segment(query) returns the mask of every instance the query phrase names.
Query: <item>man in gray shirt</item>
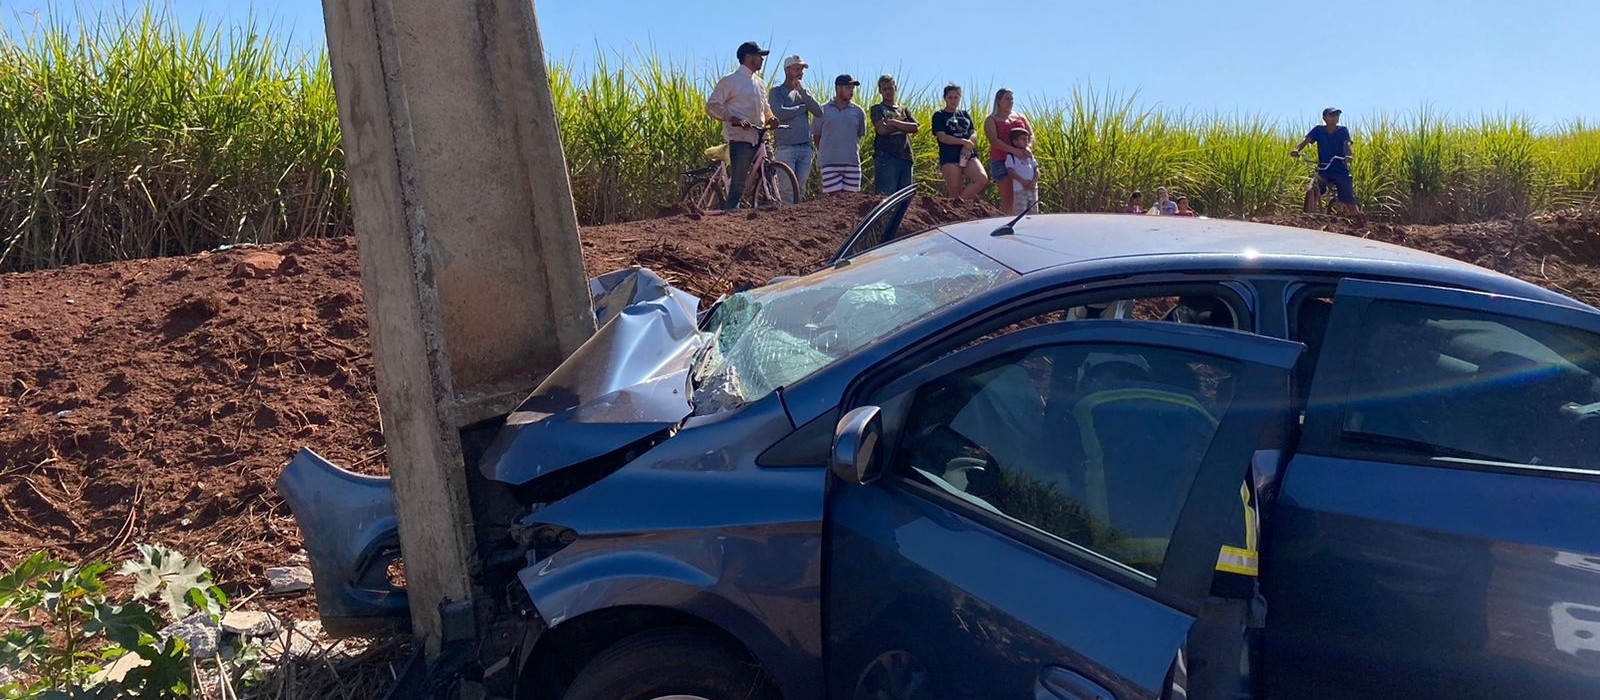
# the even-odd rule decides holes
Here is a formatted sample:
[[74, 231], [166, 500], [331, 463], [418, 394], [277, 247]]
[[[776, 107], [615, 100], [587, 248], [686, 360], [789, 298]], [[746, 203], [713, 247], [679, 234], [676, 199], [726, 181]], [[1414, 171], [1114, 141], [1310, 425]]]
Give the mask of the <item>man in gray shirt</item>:
[[778, 130], [774, 138], [776, 160], [792, 167], [801, 188], [794, 194], [797, 200], [802, 198], [810, 174], [813, 157], [811, 131], [811, 116], [822, 116], [822, 108], [803, 86], [803, 73], [808, 66], [799, 55], [791, 55], [784, 59], [785, 82], [769, 90], [769, 106], [785, 129]]
[[823, 194], [847, 191], [860, 192], [862, 173], [860, 154], [860, 141], [866, 134], [866, 116], [864, 111], [853, 103], [855, 89], [861, 83], [847, 74], [838, 76], [835, 81], [835, 98], [822, 106], [821, 115], [816, 122], [813, 137], [817, 144]]

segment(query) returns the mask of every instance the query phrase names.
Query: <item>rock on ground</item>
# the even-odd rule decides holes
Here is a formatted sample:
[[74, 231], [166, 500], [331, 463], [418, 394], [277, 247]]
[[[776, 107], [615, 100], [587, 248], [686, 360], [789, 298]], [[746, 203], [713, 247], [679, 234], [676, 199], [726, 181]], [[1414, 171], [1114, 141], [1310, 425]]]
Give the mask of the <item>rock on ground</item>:
[[187, 643], [194, 658], [199, 659], [209, 659], [217, 655], [220, 648], [221, 630], [218, 624], [206, 612], [197, 612], [182, 620], [166, 627], [159, 632], [165, 639], [176, 635]]
[[301, 566], [291, 567], [274, 567], [266, 569], [265, 574], [268, 581], [268, 594], [282, 594], [299, 592], [311, 589], [313, 585], [313, 578], [309, 569]]
[[282, 626], [277, 617], [269, 612], [261, 611], [241, 611], [235, 610], [223, 615], [220, 622], [221, 627], [224, 632], [249, 637], [261, 638], [274, 636], [280, 631]]

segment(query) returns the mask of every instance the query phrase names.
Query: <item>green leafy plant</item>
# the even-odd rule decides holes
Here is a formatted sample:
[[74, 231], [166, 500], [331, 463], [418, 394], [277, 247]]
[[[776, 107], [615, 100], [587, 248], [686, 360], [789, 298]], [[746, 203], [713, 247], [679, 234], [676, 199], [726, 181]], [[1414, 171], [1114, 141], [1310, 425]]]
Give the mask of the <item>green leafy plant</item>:
[[41, 550], [0, 576], [0, 630], [0, 667], [11, 680], [0, 682], [0, 698], [44, 700], [134, 698], [189, 698], [195, 683], [188, 645], [176, 634], [163, 639], [159, 632], [164, 623], [160, 610], [145, 601], [158, 600], [171, 620], [179, 620], [199, 609], [216, 621], [228, 603], [204, 566], [160, 545], [139, 545], [139, 558], [128, 562], [117, 572], [134, 578], [134, 600], [120, 602], [109, 599], [105, 577], [113, 570], [110, 564], [98, 561], [75, 567]]

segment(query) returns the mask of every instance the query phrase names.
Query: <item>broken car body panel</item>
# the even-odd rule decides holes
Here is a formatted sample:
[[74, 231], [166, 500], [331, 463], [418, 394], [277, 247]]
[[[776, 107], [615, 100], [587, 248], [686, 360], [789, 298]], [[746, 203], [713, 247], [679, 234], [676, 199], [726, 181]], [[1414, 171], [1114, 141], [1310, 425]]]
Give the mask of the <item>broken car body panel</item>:
[[316, 586], [318, 610], [326, 630], [336, 636], [368, 635], [408, 627], [408, 604], [405, 592], [390, 584], [387, 568], [399, 555], [396, 508], [389, 478], [360, 475], [337, 467], [310, 450], [303, 448], [281, 473], [276, 487], [289, 504], [302, 532]]
[[[690, 411], [687, 395], [687, 365], [704, 341], [695, 326], [698, 299], [670, 286], [649, 270], [629, 267], [591, 280], [591, 296], [600, 330], [546, 380], [511, 416], [482, 464], [487, 477], [517, 486], [559, 469], [596, 457], [678, 424]], [[359, 475], [340, 468], [304, 449], [285, 468], [276, 485], [300, 523], [314, 574], [320, 615], [331, 635], [358, 635], [403, 627], [409, 618], [405, 591], [389, 585], [387, 567], [400, 555], [393, 490], [389, 478]]]
[[510, 416], [480, 465], [486, 479], [520, 487], [555, 471], [608, 454], [674, 426], [691, 412], [687, 367], [707, 340], [697, 327], [698, 299], [670, 286], [649, 270], [630, 268], [598, 277], [591, 282], [591, 295], [600, 329], [539, 385]]

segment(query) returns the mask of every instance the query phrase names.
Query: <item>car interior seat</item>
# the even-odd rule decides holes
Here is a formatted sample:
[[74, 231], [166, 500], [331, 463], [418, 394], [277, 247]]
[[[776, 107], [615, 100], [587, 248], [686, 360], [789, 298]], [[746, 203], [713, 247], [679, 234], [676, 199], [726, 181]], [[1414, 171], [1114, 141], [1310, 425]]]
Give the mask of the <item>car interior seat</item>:
[[1166, 316], [1166, 320], [1181, 323], [1233, 329], [1238, 328], [1238, 324], [1230, 307], [1219, 297], [1212, 295], [1192, 295], [1180, 297], [1178, 303]]
[[1198, 397], [1186, 387], [1153, 381], [1149, 371], [1125, 361], [1103, 361], [1085, 370], [1079, 394], [1071, 401], [1071, 415], [1081, 438], [1084, 456], [1083, 501], [1088, 513], [1104, 526], [1097, 547], [1116, 554], [1120, 560], [1148, 571], [1157, 570], [1200, 461], [1210, 444], [1217, 422]]

